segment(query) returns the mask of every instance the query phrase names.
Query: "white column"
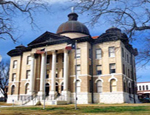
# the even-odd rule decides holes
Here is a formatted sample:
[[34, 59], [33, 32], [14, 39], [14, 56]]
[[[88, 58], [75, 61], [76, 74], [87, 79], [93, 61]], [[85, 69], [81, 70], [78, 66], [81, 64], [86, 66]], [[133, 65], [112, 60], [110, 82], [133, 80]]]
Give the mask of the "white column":
[[31, 72], [30, 77], [30, 93], [32, 96], [34, 89], [34, 79], [35, 81], [34, 76], [34, 62], [35, 58], [34, 60], [34, 54], [31, 55], [31, 59], [30, 72]]
[[55, 88], [56, 78], [56, 52], [54, 50], [52, 53], [52, 68], [51, 81], [51, 85], [52, 83], [51, 88], [51, 92], [49, 93], [54, 94], [55, 94], [56, 86]]
[[46, 73], [46, 55], [44, 54], [42, 54], [41, 64], [41, 68], [40, 81], [40, 90], [39, 94], [42, 95], [44, 94], [44, 89], [45, 85], [44, 82], [46, 74], [45, 71]]
[[64, 91], [68, 91], [68, 66], [69, 62], [68, 51], [66, 50], [64, 50]]

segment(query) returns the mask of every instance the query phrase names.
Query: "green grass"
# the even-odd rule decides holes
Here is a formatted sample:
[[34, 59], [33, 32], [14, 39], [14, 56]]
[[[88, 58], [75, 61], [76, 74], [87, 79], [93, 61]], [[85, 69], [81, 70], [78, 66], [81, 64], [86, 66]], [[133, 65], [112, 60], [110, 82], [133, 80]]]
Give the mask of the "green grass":
[[22, 114], [25, 115], [30, 114], [41, 115], [46, 114], [44, 115], [51, 114], [85, 114], [94, 114], [111, 115], [120, 115], [118, 114], [125, 115], [150, 115], [150, 106], [148, 105], [128, 105], [130, 106], [126, 105], [124, 106], [123, 104], [113, 105], [106, 105], [100, 104], [102, 105], [96, 104], [98, 105], [94, 104], [95, 105], [78, 105], [78, 109], [76, 110], [74, 109], [74, 105], [70, 105], [52, 106], [46, 106], [45, 110], [44, 111], [42, 106], [23, 107], [16, 107], [0, 108], [0, 114], [7, 115], [11, 115], [13, 114], [18, 115]]

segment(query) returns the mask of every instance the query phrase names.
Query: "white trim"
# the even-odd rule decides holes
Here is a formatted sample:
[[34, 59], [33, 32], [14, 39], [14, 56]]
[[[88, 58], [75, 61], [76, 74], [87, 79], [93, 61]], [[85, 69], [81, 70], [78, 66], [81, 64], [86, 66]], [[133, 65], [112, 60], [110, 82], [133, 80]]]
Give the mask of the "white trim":
[[99, 80], [101, 80], [103, 83], [103, 79], [99, 78], [98, 77], [95, 81], [95, 83]]
[[93, 75], [93, 77], [100, 77], [105, 76], [103, 77], [107, 76], [118, 75], [124, 75], [121, 73], [113, 73], [111, 74], [98, 75]]
[[[76, 79], [78, 80], [81, 82], [83, 81], [79, 78]], [[75, 78], [73, 82], [74, 84], [76, 81], [76, 80]]]
[[26, 86], [27, 82], [30, 86], [30, 83], [28, 81], [23, 85]]
[[115, 77], [114, 76], [113, 74], [110, 79], [109, 77], [108, 83], [109, 82], [113, 79], [115, 79], [117, 81], [119, 80]]
[[47, 84], [48, 83], [50, 87], [50, 82], [49, 82], [44, 83]]
[[[87, 74], [81, 74], [76, 76], [79, 77], [83, 77], [87, 76], [91, 77], [91, 75]], [[70, 77], [75, 77], [76, 75], [70, 75]]]
[[13, 84], [16, 88], [16, 84], [13, 83], [11, 86], [12, 88]]
[[61, 81], [59, 85], [61, 85], [61, 84], [65, 82], [63, 81], [65, 80]]

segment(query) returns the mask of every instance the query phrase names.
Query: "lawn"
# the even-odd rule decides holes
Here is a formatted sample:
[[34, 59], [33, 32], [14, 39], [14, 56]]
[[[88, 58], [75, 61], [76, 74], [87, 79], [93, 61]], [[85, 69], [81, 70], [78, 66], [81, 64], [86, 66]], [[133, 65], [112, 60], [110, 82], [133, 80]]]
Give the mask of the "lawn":
[[94, 114], [105, 115], [150, 115], [150, 104], [96, 104], [82, 105], [78, 105], [78, 109], [76, 110], [74, 109], [74, 105], [70, 104], [72, 105], [68, 105], [50, 106], [46, 106], [45, 110], [43, 110], [42, 106], [38, 106], [24, 107], [14, 107], [0, 108], [0, 115], [44, 115], [61, 114], [71, 114], [78, 115], [76, 114], [90, 115]]

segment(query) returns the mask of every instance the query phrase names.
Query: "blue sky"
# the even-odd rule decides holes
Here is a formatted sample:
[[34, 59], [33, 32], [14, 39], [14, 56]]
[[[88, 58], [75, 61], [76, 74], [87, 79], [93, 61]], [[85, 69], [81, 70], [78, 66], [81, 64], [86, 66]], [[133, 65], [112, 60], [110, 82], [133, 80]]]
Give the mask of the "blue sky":
[[[71, 4], [67, 2], [63, 3], [64, 2], [56, 2], [60, 0], [56, 0], [51, 6], [49, 12], [44, 11], [36, 12], [34, 15], [34, 20], [38, 27], [39, 28], [31, 28], [30, 24], [29, 23], [29, 19], [21, 15], [18, 16], [14, 18], [15, 22], [16, 31], [14, 34], [17, 39], [18, 37], [18, 41], [15, 45], [11, 39], [4, 40], [0, 39], [0, 54], [3, 58], [3, 60], [9, 60], [10, 58], [7, 54], [7, 52], [14, 48], [18, 45], [22, 44], [26, 46], [29, 43], [35, 39], [46, 31], [49, 31], [54, 33], [56, 32], [59, 25], [68, 20], [68, 19], [67, 15], [71, 12], [70, 7], [71, 9]], [[96, 36], [101, 34], [105, 32], [105, 30], [115, 25], [112, 25], [107, 23], [103, 23], [104, 22], [105, 22], [104, 20], [100, 20], [102, 23], [100, 23], [97, 24], [93, 27], [92, 27], [87, 23], [90, 19], [91, 18], [90, 14], [88, 17], [86, 14], [79, 14], [79, 16], [78, 20], [86, 25], [89, 29], [91, 36]], [[147, 65], [145, 68], [137, 68], [137, 80], [142, 82], [145, 81], [150, 81], [150, 66]], [[139, 40], [137, 41], [132, 43], [134, 47], [140, 48], [143, 47], [138, 44], [142, 42]]]

